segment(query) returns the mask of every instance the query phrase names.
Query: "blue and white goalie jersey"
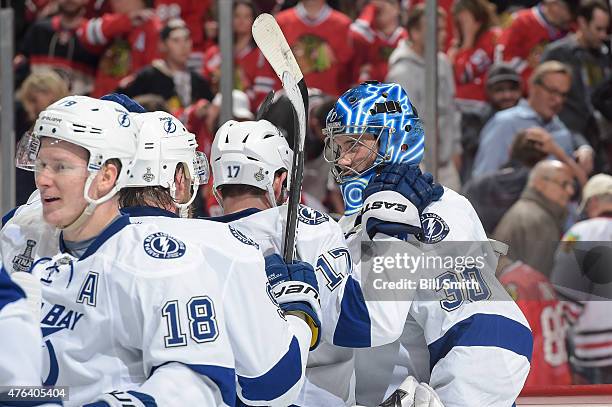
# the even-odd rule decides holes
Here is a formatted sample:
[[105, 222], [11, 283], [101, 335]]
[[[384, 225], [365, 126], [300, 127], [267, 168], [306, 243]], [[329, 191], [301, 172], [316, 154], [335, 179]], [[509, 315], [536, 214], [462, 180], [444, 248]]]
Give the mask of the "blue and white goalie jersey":
[[171, 231], [172, 235], [196, 243], [207, 260], [214, 266], [212, 270], [202, 270], [201, 273], [215, 273], [219, 281], [226, 324], [235, 359], [237, 395], [247, 405], [286, 406], [294, 403], [302, 386], [311, 337], [311, 332], [306, 322], [296, 316], [284, 315], [271, 294], [265, 270], [264, 260], [257, 243], [236, 227], [220, 223], [197, 219], [180, 219], [166, 210], [148, 207], [123, 208], [124, 212], [129, 213], [133, 222], [152, 223]]
[[45, 347], [43, 373], [44, 385], [70, 386], [70, 401], [64, 405], [79, 405], [101, 400], [111, 406], [131, 404], [136, 406], [153, 405], [233, 406], [235, 401], [234, 360], [229, 341], [218, 282], [210, 260], [215, 254], [203, 255], [197, 246], [178, 238], [154, 225], [131, 225], [127, 216], [121, 216], [109, 225], [79, 259], [62, 252], [48, 260], [43, 259], [34, 265], [32, 272], [40, 277], [43, 286], [42, 329]]
[[[357, 402], [364, 405], [377, 405], [395, 390], [407, 376], [411, 375], [433, 387], [446, 407], [463, 406], [509, 406], [513, 404], [527, 377], [532, 348], [532, 338], [528, 323], [519, 309], [501, 286], [494, 275], [497, 259], [475, 211], [466, 199], [452, 190], [446, 188], [441, 200], [430, 204], [421, 215], [423, 235], [408, 237], [407, 254], [417, 257], [430, 249], [429, 255], [444, 255], [447, 249], [455, 256], [482, 256], [485, 267], [447, 268], [447, 263], [416, 270], [416, 289], [401, 302], [387, 301], [397, 308], [389, 315], [404, 319], [387, 322], [403, 331], [398, 340], [382, 347], [356, 350], [356, 386]], [[353, 258], [360, 259], [362, 240], [369, 240], [359, 224], [355, 225], [356, 216], [341, 219]], [[367, 306], [375, 308], [385, 301], [377, 303], [368, 294], [372, 288], [372, 275], [365, 275], [366, 270], [356, 265], [356, 273], [360, 279]], [[372, 330], [372, 345], [383, 344], [386, 340], [384, 336]], [[379, 234], [373, 240], [400, 241]], [[465, 281], [477, 282], [477, 286], [461, 283]], [[457, 247], [464, 247], [463, 251], [457, 253]], [[464, 246], [454, 246], [451, 242], [456, 242]]]

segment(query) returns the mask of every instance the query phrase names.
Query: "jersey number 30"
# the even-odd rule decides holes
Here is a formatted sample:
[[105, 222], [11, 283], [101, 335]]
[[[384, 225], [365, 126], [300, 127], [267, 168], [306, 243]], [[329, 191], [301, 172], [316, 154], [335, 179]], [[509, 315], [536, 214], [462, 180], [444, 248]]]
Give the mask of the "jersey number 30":
[[[217, 338], [218, 334], [216, 316], [213, 301], [207, 296], [197, 296], [191, 298], [186, 305], [189, 322], [189, 330], [191, 339], [197, 343], [201, 343], [213, 341]], [[166, 320], [168, 331], [168, 335], [164, 337], [165, 345], [167, 348], [187, 345], [187, 336], [184, 332], [181, 325], [181, 320], [178, 300], [166, 301], [162, 309], [162, 315]]]

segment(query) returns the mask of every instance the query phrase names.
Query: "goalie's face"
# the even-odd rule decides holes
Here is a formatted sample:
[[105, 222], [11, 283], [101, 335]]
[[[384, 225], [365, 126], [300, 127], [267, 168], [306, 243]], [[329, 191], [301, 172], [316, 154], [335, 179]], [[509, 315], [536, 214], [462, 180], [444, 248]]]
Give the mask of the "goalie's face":
[[89, 174], [87, 168], [89, 154], [87, 150], [74, 144], [46, 137], [42, 137], [40, 148], [35, 164], [35, 181], [40, 192], [43, 210], [43, 217], [46, 223], [56, 227], [61, 227], [70, 224], [80, 216], [87, 204], [83, 194], [85, 183]]
[[325, 156], [326, 160], [333, 164], [332, 172], [339, 182], [348, 178], [357, 177], [373, 167], [379, 155], [378, 151], [379, 149], [376, 135], [368, 133], [364, 133], [359, 135], [351, 134], [336, 134], [326, 139]]

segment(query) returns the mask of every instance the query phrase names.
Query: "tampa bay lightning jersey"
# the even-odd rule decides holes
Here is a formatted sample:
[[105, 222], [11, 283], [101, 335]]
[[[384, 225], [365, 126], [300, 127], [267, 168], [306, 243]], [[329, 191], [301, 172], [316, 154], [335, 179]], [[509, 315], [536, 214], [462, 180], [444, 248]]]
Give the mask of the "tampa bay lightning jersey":
[[[413, 298], [403, 304], [408, 307], [406, 317], [401, 309], [389, 315], [404, 319], [387, 322], [402, 331], [398, 340], [384, 346], [356, 351], [356, 387], [357, 403], [365, 405], [377, 405], [399, 386], [408, 375], [415, 376], [420, 381], [429, 383], [435, 390], [446, 407], [473, 405], [484, 406], [509, 406], [513, 404], [527, 377], [532, 347], [531, 331], [524, 316], [493, 275], [498, 260], [489, 244], [469, 244], [464, 255], [483, 256], [487, 266], [481, 269], [466, 269], [466, 276], [460, 277], [443, 268], [418, 271], [425, 280], [443, 282], [457, 278], [474, 279], [480, 283], [478, 291], [467, 288], [418, 287]], [[431, 247], [448, 242], [489, 242], [475, 210], [466, 199], [452, 190], [445, 188], [443, 198], [430, 204], [421, 215], [423, 234], [408, 237], [410, 250], [426, 251]], [[339, 220], [346, 234], [352, 257], [359, 260], [362, 240], [369, 240], [356, 215]], [[355, 264], [355, 272], [359, 277], [364, 291], [367, 278], [359, 264]], [[384, 342], [384, 338], [372, 331], [372, 342]], [[377, 234], [373, 240], [394, 240]]]
[[312, 333], [306, 323], [298, 317], [283, 314], [271, 292], [265, 271], [264, 260], [258, 244], [245, 232], [236, 226], [199, 219], [181, 219], [166, 210], [149, 207], [131, 207], [121, 209], [130, 215], [132, 222], [157, 225], [171, 231], [172, 235], [196, 243], [205, 257], [213, 266], [212, 270], [202, 270], [202, 273], [215, 273], [219, 281], [229, 337], [235, 357], [237, 394], [241, 401], [249, 405], [286, 406], [294, 403], [303, 384], [305, 367]]
[[69, 406], [104, 400], [113, 405], [200, 405], [233, 406], [235, 401], [234, 360], [228, 335], [219, 285], [210, 260], [215, 254], [203, 255], [198, 246], [176, 237], [153, 224], [141, 225], [130, 224], [128, 216], [121, 216], [111, 223], [94, 241], [80, 258], [73, 257], [60, 245], [61, 252], [49, 259], [41, 259], [33, 265], [32, 273], [41, 277], [43, 302], [41, 323], [44, 344], [43, 371], [44, 385], [70, 386], [70, 400], [64, 404]]
[[5, 269], [10, 275], [14, 272], [29, 272], [33, 263], [41, 257], [50, 257], [59, 252], [59, 230], [45, 223], [42, 214], [42, 206], [38, 189], [30, 197], [27, 203], [14, 209], [4, 216], [2, 220], [2, 229], [0, 233], [0, 251]]
[[[321, 331], [322, 341], [318, 348], [309, 354], [306, 372], [306, 381], [298, 399], [295, 404], [301, 406], [335, 406], [352, 405], [354, 397], [353, 363], [355, 351], [351, 348], [370, 346], [371, 318], [370, 311], [365, 304], [359, 284], [352, 272], [354, 262], [349, 251], [341, 229], [337, 223], [326, 214], [314, 209], [301, 205], [298, 210], [298, 226], [296, 247], [298, 259], [308, 262], [315, 268], [319, 290], [323, 318]], [[253, 208], [213, 219], [218, 221], [227, 222], [240, 228], [259, 244], [265, 255], [282, 252], [287, 214], [287, 204], [262, 211]], [[399, 331], [396, 336], [388, 341], [395, 340], [399, 335]]]
[[0, 331], [2, 335], [0, 342], [0, 386], [41, 386], [42, 361], [42, 340], [38, 321], [29, 309], [26, 300], [24, 292], [11, 278], [3, 267], [0, 271]]

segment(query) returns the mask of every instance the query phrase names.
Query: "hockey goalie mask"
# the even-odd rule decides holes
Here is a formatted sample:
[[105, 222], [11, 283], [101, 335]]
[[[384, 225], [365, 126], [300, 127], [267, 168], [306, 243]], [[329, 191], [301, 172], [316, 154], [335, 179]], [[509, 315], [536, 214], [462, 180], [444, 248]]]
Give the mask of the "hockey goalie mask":
[[[168, 189], [175, 204], [180, 210], [181, 216], [185, 216], [188, 208], [193, 202], [197, 195], [198, 187], [207, 183], [209, 178], [209, 168], [207, 158], [205, 154], [196, 150], [197, 144], [195, 135], [187, 131], [183, 124], [171, 115], [165, 112], [158, 111], [133, 115], [133, 119], [139, 129], [138, 137], [139, 145], [132, 176], [129, 181], [127, 187], [139, 187], [160, 186]], [[187, 179], [191, 182], [188, 201], [181, 204], [176, 194], [175, 172], [178, 165], [182, 165]]]
[[211, 161], [215, 195], [221, 206], [222, 204], [216, 189], [223, 185], [236, 184], [249, 185], [266, 191], [272, 208], [276, 206], [276, 201], [273, 186], [276, 171], [283, 169], [291, 173], [293, 153], [279, 129], [266, 120], [238, 122], [231, 120], [223, 125], [216, 133], [211, 152]]
[[332, 164], [332, 173], [337, 182], [341, 184], [345, 205], [345, 214], [355, 213], [362, 205], [361, 194], [374, 173], [374, 169], [381, 165], [395, 163], [418, 164], [422, 159], [424, 151], [424, 132], [418, 115], [407, 94], [400, 85], [391, 83], [365, 82], [345, 92], [338, 100], [326, 118], [326, 127], [323, 131], [326, 137], [324, 155], [325, 160]]
[[[35, 172], [40, 166], [37, 162], [42, 137], [54, 139], [56, 143], [66, 142], [84, 148], [89, 154], [87, 165], [87, 178], [84, 188], [83, 195], [88, 205], [79, 218], [65, 228], [78, 226], [94, 211], [96, 206], [109, 200], [121, 189], [126, 186], [130, 178], [137, 146], [137, 130], [127, 110], [115, 102], [100, 100], [84, 96], [70, 96], [57, 101], [41, 112], [31, 132], [24, 135], [20, 141], [16, 151], [16, 167]], [[116, 158], [121, 164], [121, 169], [114, 186], [106, 195], [96, 199], [91, 198], [88, 192], [98, 172], [107, 161]]]

